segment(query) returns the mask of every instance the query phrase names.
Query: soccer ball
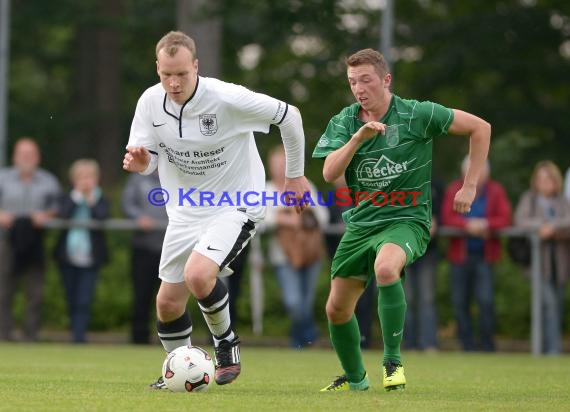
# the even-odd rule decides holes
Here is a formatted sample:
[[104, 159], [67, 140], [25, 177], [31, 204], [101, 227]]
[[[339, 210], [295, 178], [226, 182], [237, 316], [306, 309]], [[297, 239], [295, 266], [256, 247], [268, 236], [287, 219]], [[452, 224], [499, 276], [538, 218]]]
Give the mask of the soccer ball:
[[203, 349], [196, 346], [182, 346], [177, 348], [168, 354], [162, 366], [162, 375], [167, 388], [175, 392], [182, 392], [203, 391], [207, 390], [214, 377], [215, 368], [211, 356]]

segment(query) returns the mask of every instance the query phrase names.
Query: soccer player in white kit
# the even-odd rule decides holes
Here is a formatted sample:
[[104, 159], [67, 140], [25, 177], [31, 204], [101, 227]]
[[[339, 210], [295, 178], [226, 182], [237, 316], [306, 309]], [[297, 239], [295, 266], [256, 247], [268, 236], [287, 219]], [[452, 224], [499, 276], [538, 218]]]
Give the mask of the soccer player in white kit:
[[[265, 174], [252, 132], [268, 132], [272, 124], [279, 127], [287, 157], [286, 192], [290, 192], [287, 199], [300, 214], [305, 206], [299, 201], [310, 188], [304, 174], [304, 135], [300, 113], [296, 108], [266, 95], [253, 92], [241, 86], [198, 75], [198, 64], [195, 42], [182, 32], [169, 32], [156, 45], [157, 68], [160, 83], [148, 88], [138, 100], [122, 168], [128, 171], [149, 174], [158, 167], [163, 197], [149, 192], [149, 201], [163, 200], [166, 204], [169, 221], [163, 245], [159, 274], [161, 285], [156, 298], [158, 335], [166, 352], [189, 343], [193, 325], [186, 306], [191, 294], [196, 298], [214, 340], [216, 369], [215, 380], [220, 385], [232, 382], [240, 373], [239, 338], [230, 325], [228, 290], [218, 275], [232, 273], [227, 266], [240, 252], [255, 233], [257, 224], [265, 215], [265, 196], [241, 198], [247, 193], [263, 193]], [[151, 388], [162, 390], [165, 386], [162, 376]]]

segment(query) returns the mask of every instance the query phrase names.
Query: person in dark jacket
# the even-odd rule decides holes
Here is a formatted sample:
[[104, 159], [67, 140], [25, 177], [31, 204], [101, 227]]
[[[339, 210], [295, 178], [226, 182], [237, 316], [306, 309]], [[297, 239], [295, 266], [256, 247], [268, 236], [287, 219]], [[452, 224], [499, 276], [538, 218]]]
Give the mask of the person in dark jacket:
[[[458, 328], [458, 336], [465, 351], [481, 350], [487, 352], [494, 351], [494, 326], [495, 322], [494, 303], [494, 276], [493, 263], [500, 258], [501, 247], [500, 240], [493, 232], [499, 229], [507, 227], [511, 224], [511, 206], [503, 186], [498, 182], [490, 179], [490, 168], [488, 162], [485, 170], [481, 175], [477, 185], [476, 197], [468, 213], [463, 215], [453, 211], [453, 199], [462, 184], [462, 180], [453, 181], [446, 190], [442, 206], [442, 224], [465, 230], [465, 235], [450, 238], [447, 256], [451, 264], [451, 291], [454, 310]], [[474, 297], [477, 301], [479, 317], [479, 327], [480, 343], [478, 347], [475, 343], [471, 315], [471, 302]], [[463, 175], [468, 169], [469, 159], [465, 158], [462, 165]]]
[[59, 181], [51, 173], [39, 167], [41, 162], [41, 151], [35, 140], [29, 137], [22, 137], [15, 143], [13, 155], [13, 166], [0, 169], [0, 341], [15, 339], [14, 300], [19, 288], [25, 293], [25, 309], [22, 324], [23, 339], [27, 341], [37, 341], [41, 325], [45, 277], [45, 268], [43, 231], [44, 223], [55, 216], [57, 209], [57, 200], [60, 193]]
[[[81, 343], [86, 342], [86, 334], [90, 318], [90, 310], [94, 297], [100, 267], [108, 260], [108, 252], [105, 237], [103, 231], [78, 227], [73, 227], [62, 232], [55, 249], [55, 257], [58, 263], [64, 288], [71, 325], [72, 339], [73, 343]], [[103, 197], [99, 184], [99, 167], [96, 161], [89, 159], [81, 159], [74, 162], [70, 169], [70, 178], [72, 182], [72, 190], [61, 198], [59, 213], [59, 217], [73, 221], [104, 220], [108, 218], [110, 209], [108, 201]]]

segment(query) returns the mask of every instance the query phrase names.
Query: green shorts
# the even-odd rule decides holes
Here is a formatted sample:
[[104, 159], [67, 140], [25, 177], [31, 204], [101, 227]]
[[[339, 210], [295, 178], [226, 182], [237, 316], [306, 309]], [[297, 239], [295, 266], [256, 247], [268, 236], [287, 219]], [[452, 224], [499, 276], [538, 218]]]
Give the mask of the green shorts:
[[335, 277], [358, 278], [368, 283], [375, 278], [374, 263], [379, 250], [385, 243], [393, 243], [399, 245], [404, 251], [406, 255], [406, 266], [412, 263], [418, 258], [423, 255], [430, 240], [430, 234], [426, 227], [413, 221], [404, 221], [381, 227], [359, 227], [349, 224], [340, 242], [331, 264], [331, 279]]

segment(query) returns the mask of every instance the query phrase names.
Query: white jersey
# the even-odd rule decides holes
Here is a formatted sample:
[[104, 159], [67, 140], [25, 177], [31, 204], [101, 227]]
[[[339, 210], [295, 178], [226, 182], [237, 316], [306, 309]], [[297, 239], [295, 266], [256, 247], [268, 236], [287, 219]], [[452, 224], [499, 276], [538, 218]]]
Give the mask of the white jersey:
[[215, 215], [228, 208], [241, 210], [254, 220], [262, 219], [266, 211], [262, 200], [253, 194], [263, 192], [265, 187], [265, 171], [255, 143], [253, 132], [268, 133], [271, 124], [277, 125], [283, 121], [288, 112], [288, 104], [269, 96], [251, 91], [244, 87], [211, 78], [199, 77], [195, 93], [182, 107], [169, 100], [160, 82], [144, 92], [138, 101], [130, 133], [128, 146], [144, 146], [154, 155], [158, 155], [158, 168], [162, 188], [167, 191], [168, 200], [166, 207], [170, 222], [180, 223], [203, 216]]

